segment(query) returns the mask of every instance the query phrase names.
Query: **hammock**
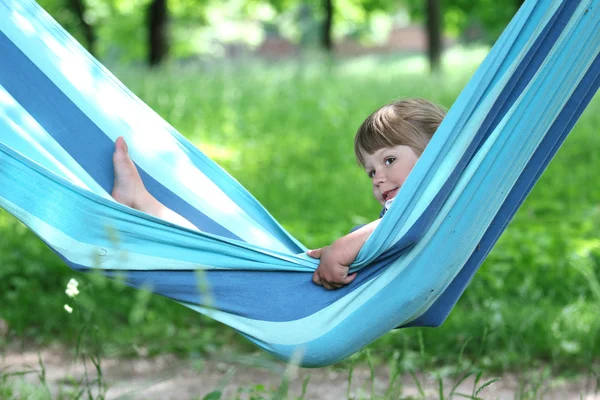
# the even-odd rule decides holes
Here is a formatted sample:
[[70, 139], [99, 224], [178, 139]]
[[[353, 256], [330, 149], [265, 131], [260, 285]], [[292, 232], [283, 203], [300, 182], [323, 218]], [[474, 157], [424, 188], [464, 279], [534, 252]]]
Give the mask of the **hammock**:
[[[129, 285], [148, 288], [236, 329], [260, 347], [282, 359], [299, 359], [304, 366], [321, 366], [339, 361], [396, 327], [440, 325], [597, 90], [600, 83], [600, 0], [527, 0], [456, 101], [383, 220], [361, 250], [351, 270], [361, 270], [353, 284], [331, 292], [313, 284], [310, 277], [319, 262], [305, 255], [306, 248], [281, 227], [250, 193], [139, 100], [31, 0], [0, 0], [0, 206], [25, 223], [74, 270], [102, 269], [107, 276], [123, 276]], [[133, 158], [149, 191], [160, 201], [192, 222], [200, 231], [188, 230], [116, 203], [109, 195], [113, 184], [112, 154], [117, 136], [125, 136]]]

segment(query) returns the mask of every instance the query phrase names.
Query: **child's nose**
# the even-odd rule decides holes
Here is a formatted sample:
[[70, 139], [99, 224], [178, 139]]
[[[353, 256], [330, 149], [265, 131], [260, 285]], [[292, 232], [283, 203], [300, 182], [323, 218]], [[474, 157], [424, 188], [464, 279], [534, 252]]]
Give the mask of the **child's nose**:
[[384, 182], [385, 182], [385, 175], [384, 173], [380, 171], [376, 171], [373, 177], [373, 183], [376, 184], [380, 184]]

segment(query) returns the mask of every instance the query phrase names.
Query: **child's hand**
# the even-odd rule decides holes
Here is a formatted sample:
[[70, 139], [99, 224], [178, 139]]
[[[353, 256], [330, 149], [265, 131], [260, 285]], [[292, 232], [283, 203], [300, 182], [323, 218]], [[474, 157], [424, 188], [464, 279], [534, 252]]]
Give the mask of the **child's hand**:
[[321, 260], [319, 266], [313, 274], [313, 282], [329, 290], [333, 289], [337, 289], [352, 282], [356, 277], [356, 273], [349, 274], [349, 265], [353, 263], [362, 247], [370, 235], [378, 225], [381, 220], [376, 220], [335, 241], [329, 246], [318, 249], [308, 251], [307, 255]]
[[336, 246], [336, 242], [330, 246], [325, 247], [318, 249], [310, 250], [306, 253], [311, 257], [321, 259], [319, 266], [313, 275], [313, 282], [329, 290], [341, 288], [343, 286], [352, 282], [356, 278], [356, 273], [349, 274], [349, 265], [353, 262], [356, 255], [352, 255], [344, 246]]

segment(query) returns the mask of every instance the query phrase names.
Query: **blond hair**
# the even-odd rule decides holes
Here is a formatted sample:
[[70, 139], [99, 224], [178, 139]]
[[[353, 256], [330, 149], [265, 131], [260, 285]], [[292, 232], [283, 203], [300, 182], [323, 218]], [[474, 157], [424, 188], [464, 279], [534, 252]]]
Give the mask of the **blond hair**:
[[362, 123], [355, 136], [354, 147], [356, 157], [359, 164], [364, 167], [365, 163], [364, 154], [372, 154], [382, 148], [403, 145], [410, 147], [416, 155], [420, 156], [447, 113], [442, 107], [424, 99], [411, 99], [399, 100], [384, 106], [374, 112]]

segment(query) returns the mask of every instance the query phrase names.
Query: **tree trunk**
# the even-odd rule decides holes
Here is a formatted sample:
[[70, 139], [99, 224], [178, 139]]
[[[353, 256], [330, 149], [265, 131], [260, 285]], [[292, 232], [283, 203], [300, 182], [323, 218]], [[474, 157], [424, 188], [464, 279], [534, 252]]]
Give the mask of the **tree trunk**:
[[428, 50], [428, 54], [431, 72], [434, 73], [439, 71], [441, 67], [442, 39], [442, 16], [440, 4], [440, 0], [427, 0], [427, 8], [426, 12], [427, 18]]
[[82, 26], [83, 33], [86, 41], [86, 45], [87, 49], [92, 55], [96, 56], [96, 44], [97, 38], [95, 32], [94, 27], [88, 23], [85, 19], [85, 5], [83, 0], [69, 0], [70, 7], [77, 17]]
[[148, 60], [149, 66], [154, 67], [159, 65], [166, 58], [168, 51], [168, 30], [167, 32], [168, 15], [167, 0], [153, 0], [148, 7], [148, 12], [147, 16], [148, 20], [148, 43], [149, 49]]
[[325, 18], [323, 26], [322, 43], [323, 47], [328, 53], [332, 53], [333, 49], [332, 33], [333, 21], [333, 17], [334, 9], [333, 0], [324, 0]]

